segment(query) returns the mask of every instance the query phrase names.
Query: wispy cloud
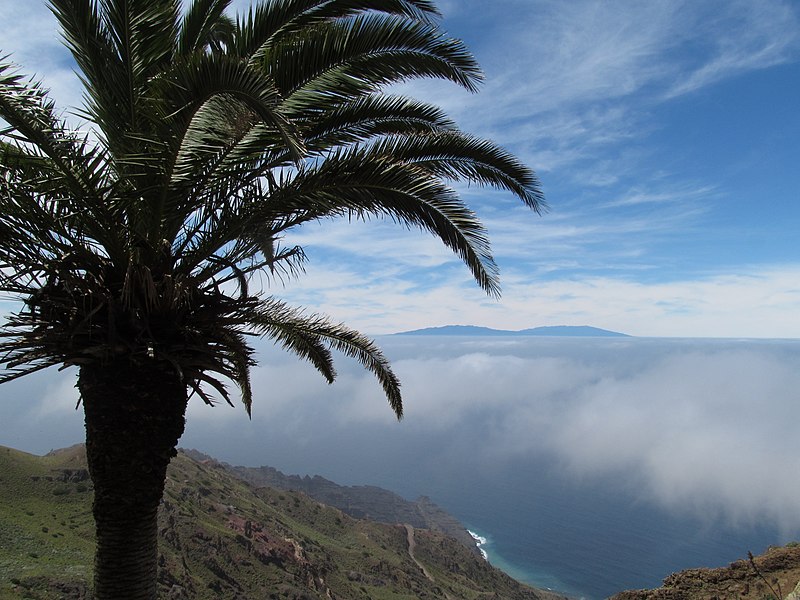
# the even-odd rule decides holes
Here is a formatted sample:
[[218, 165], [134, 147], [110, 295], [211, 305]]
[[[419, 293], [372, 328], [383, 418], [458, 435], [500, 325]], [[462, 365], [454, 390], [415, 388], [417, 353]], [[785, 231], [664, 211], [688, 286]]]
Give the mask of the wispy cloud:
[[[728, 218], [754, 201], [710, 168], [690, 170], [668, 159], [692, 149], [679, 146], [661, 147], [656, 139], [673, 125], [663, 111], [721, 83], [800, 58], [800, 12], [793, 2], [732, 0], [622, 2], [534, 0], [443, 1], [444, 27], [464, 36], [488, 75], [483, 91], [475, 96], [439, 83], [410, 82], [404, 89], [442, 104], [467, 130], [491, 137], [518, 154], [541, 174], [552, 211], [540, 220], [507, 195], [459, 185], [458, 189], [487, 225], [503, 278], [504, 300], [490, 301], [475, 287], [466, 268], [433, 237], [375, 222], [313, 225], [287, 235], [287, 243], [303, 243], [312, 259], [306, 276], [272, 291], [375, 333], [458, 321], [510, 327], [580, 321], [645, 335], [800, 335], [789, 312], [796, 297], [797, 254], [776, 259], [777, 251], [760, 254], [772, 234], [748, 221]], [[79, 84], [46, 4], [0, 0], [0, 17], [6, 25], [2, 47], [28, 70], [43, 76], [61, 107], [80, 104]], [[744, 233], [768, 239], [746, 254], [747, 264], [737, 266]], [[765, 186], [757, 201], [772, 208], [774, 189]], [[236, 0], [235, 9], [248, 8], [249, 0]]]
[[65, 117], [76, 124], [80, 121], [71, 114], [82, 105], [82, 88], [74, 71], [75, 65], [64, 45], [58, 31], [56, 19], [44, 2], [19, 2], [15, 0], [0, 0], [0, 20], [3, 24], [3, 36], [0, 42], [0, 56], [10, 55], [9, 60], [20, 66], [20, 72], [43, 82]]
[[[769, 522], [795, 532], [800, 526], [797, 508], [798, 482], [785, 474], [798, 471], [794, 429], [800, 414], [795, 392], [800, 386], [800, 346], [797, 341], [769, 342], [652, 340], [440, 339], [400, 338], [380, 339], [403, 383], [406, 418], [398, 425], [375, 380], [352, 360], [338, 356], [339, 379], [331, 387], [308, 365], [279, 350], [263, 346], [253, 380], [255, 393], [253, 419], [249, 420], [241, 407], [206, 407], [196, 398], [190, 403], [187, 432], [181, 444], [211, 452], [223, 460], [252, 465], [268, 464], [303, 473], [321, 473], [345, 483], [374, 483], [381, 474], [398, 486], [397, 476], [412, 465], [421, 480], [471, 468], [502, 472], [505, 465], [549, 465], [560, 473], [560, 479], [579, 486], [584, 481], [610, 484], [641, 500], [678, 513], [750, 523]], [[82, 440], [82, 414], [74, 409], [74, 376], [52, 370], [10, 385], [4, 393], [0, 442], [39, 453]]]
[[609, 208], [626, 206], [647, 205], [680, 202], [678, 203], [693, 202], [707, 198], [715, 193], [716, 188], [712, 186], [702, 186], [694, 188], [684, 186], [678, 190], [660, 191], [647, 190], [634, 188], [625, 193], [622, 197], [605, 203], [604, 207]]
[[[276, 293], [291, 303], [308, 306], [369, 333], [377, 334], [442, 324], [474, 324], [507, 329], [517, 329], [541, 325], [588, 324], [641, 336], [692, 337], [733, 337], [800, 338], [800, 327], [796, 315], [800, 299], [800, 264], [781, 267], [751, 265], [734, 272], [665, 280], [659, 270], [631, 247], [625, 257], [627, 271], [596, 265], [597, 275], [587, 275], [587, 263], [575, 264], [564, 261], [553, 264], [544, 261], [541, 270], [508, 268], [503, 271], [503, 297], [497, 301], [486, 297], [471, 280], [467, 271], [457, 263], [432, 270], [413, 268], [419, 280], [412, 280], [407, 272], [379, 273], [379, 268], [368, 278], [355, 266], [317, 261], [309, 266], [308, 278], [301, 278]], [[563, 276], [571, 270], [580, 273], [572, 277]]]
[[[474, 96], [437, 84], [411, 84], [410, 88], [443, 104], [465, 128], [498, 140], [518, 153], [542, 175], [556, 207], [564, 201], [559, 193], [560, 181], [571, 181], [575, 186], [613, 189], [617, 185], [637, 185], [651, 199], [659, 192], [648, 190], [656, 173], [650, 135], [669, 125], [653, 116], [671, 101], [741, 75], [797, 60], [800, 49], [800, 16], [795, 5], [779, 0], [754, 3], [744, 1], [668, 2], [602, 2], [591, 0], [570, 2], [506, 0], [489, 4], [466, 0], [456, 9], [452, 6], [445, 16], [469, 32], [475, 14], [481, 13], [481, 34], [470, 41], [486, 71], [487, 81], [482, 92]], [[721, 182], [710, 179], [690, 184], [709, 188], [718, 187]], [[681, 175], [664, 166], [671, 177], [680, 181]]]

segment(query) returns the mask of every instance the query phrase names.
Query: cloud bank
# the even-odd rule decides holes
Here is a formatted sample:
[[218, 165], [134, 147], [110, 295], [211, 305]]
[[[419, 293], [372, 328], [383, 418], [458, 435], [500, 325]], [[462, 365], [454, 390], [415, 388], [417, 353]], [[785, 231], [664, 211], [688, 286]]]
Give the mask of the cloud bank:
[[272, 354], [258, 373], [252, 424], [236, 411], [195, 405], [190, 412], [190, 440], [197, 443], [219, 435], [218, 449], [235, 459], [255, 464], [270, 457], [299, 472], [326, 472], [355, 484], [358, 472], [383, 481], [416, 468], [433, 476], [463, 471], [466, 461], [477, 470], [502, 470], [508, 464], [547, 465], [578, 487], [582, 482], [623, 487], [634, 497], [677, 514], [747, 524], [767, 522], [789, 531], [800, 531], [800, 483], [794, 475], [800, 467], [795, 438], [796, 423], [800, 421], [800, 343], [663, 340], [483, 340], [383, 338], [405, 387], [406, 418], [396, 424], [374, 381], [345, 360], [340, 362], [341, 380], [328, 388], [309, 367]]
[[[525, 471], [528, 481], [547, 478], [563, 481], [564, 493], [581, 493], [581, 489], [614, 489], [630, 499], [685, 517], [744, 526], [767, 524], [795, 536], [800, 530], [800, 455], [797, 451], [796, 425], [800, 420], [800, 342], [647, 339], [429, 338], [385, 337], [380, 340], [403, 383], [406, 417], [398, 424], [374, 379], [345, 357], [338, 358], [339, 378], [331, 387], [310, 366], [276, 350], [264, 347], [253, 380], [255, 395], [252, 421], [241, 407], [207, 407], [195, 397], [190, 403], [186, 433], [180, 442], [236, 464], [271, 465], [288, 472], [323, 475], [345, 484], [375, 483], [411, 496], [431, 493], [442, 478], [466, 476], [464, 491], [501, 473]], [[75, 372], [51, 372], [5, 385], [0, 411], [0, 443], [39, 453], [83, 440], [82, 411], [76, 411]]]

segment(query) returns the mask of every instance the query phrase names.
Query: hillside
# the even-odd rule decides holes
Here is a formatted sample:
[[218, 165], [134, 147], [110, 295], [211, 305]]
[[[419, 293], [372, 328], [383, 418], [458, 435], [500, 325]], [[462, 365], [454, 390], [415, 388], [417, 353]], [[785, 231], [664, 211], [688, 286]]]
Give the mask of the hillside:
[[[384, 600], [501, 598], [511, 600], [535, 600], [557, 596], [522, 585], [476, 556], [472, 550], [442, 533], [419, 529], [407, 524], [391, 525], [356, 519], [298, 492], [255, 487], [213, 461], [199, 462], [182, 453], [170, 465], [160, 520], [159, 586], [161, 597], [171, 600], [205, 599]], [[87, 582], [92, 578], [93, 526], [90, 509], [92, 495], [82, 446], [78, 446], [39, 457], [0, 447], [0, 600], [24, 598], [45, 600], [90, 598]]]
[[341, 486], [318, 475], [301, 477], [296, 475], [287, 475], [272, 467], [264, 466], [256, 468], [236, 466], [218, 462], [206, 455], [195, 450], [183, 450], [187, 455], [206, 464], [213, 463], [257, 487], [264, 487], [301, 492], [318, 501], [341, 510], [350, 516], [389, 524], [402, 523], [415, 527], [440, 532], [461, 542], [475, 553], [479, 554], [473, 538], [459, 521], [439, 507], [428, 498], [423, 496], [412, 502], [388, 490], [374, 486]]

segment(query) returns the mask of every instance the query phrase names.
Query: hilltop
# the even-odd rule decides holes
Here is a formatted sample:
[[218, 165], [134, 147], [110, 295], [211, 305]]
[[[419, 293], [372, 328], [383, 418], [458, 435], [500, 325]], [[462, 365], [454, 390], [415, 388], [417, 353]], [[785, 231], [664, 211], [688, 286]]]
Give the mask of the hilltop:
[[[301, 492], [260, 487], [235, 475], [228, 466], [209, 459], [198, 460], [181, 451], [169, 467], [163, 505], [159, 517], [159, 594], [168, 600], [255, 599], [318, 600], [383, 600], [500, 598], [510, 600], [553, 600], [559, 596], [523, 585], [477, 556], [474, 550], [442, 533], [403, 523], [387, 524], [352, 517]], [[0, 600], [24, 598], [88, 600], [94, 547], [91, 508], [92, 490], [82, 445], [38, 457], [0, 446]]]
[[504, 330], [468, 325], [450, 325], [438, 327], [432, 327], [396, 333], [395, 335], [440, 336], [531, 336], [554, 337], [631, 337], [626, 334], [588, 326], [546, 326], [517, 330]]

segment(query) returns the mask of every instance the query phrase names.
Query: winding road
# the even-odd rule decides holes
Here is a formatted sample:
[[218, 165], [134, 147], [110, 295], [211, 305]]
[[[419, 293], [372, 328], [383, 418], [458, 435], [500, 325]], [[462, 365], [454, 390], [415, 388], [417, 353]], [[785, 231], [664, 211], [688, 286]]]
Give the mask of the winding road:
[[[408, 553], [410, 558], [420, 569], [425, 577], [430, 581], [435, 584], [435, 579], [430, 574], [422, 563], [415, 556], [414, 552], [416, 545], [414, 534], [414, 528], [408, 524], [404, 525], [407, 533]], [[446, 591], [442, 590], [442, 592], [447, 600], [453, 600], [451, 596]]]

